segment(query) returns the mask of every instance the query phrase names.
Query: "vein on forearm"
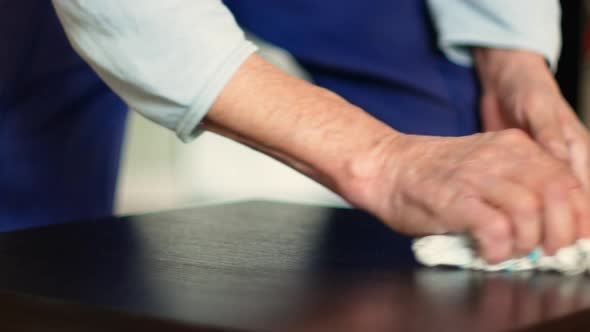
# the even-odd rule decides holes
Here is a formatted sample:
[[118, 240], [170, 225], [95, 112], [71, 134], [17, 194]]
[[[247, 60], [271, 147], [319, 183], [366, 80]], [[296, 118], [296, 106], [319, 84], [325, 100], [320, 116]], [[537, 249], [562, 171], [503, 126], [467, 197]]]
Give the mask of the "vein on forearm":
[[252, 56], [243, 66], [227, 86], [214, 104], [204, 122], [206, 128], [236, 140], [272, 156], [338, 192], [342, 191], [346, 178], [351, 176], [351, 163], [368, 156], [383, 139], [395, 133], [392, 129], [367, 114], [362, 110], [331, 92], [285, 74], [256, 56]]

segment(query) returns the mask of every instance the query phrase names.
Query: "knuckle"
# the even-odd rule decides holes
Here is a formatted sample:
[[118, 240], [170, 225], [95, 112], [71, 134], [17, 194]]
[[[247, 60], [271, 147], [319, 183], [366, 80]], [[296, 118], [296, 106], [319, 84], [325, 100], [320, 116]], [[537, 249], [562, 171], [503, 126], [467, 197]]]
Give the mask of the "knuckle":
[[500, 136], [503, 141], [504, 142], [508, 144], [523, 144], [527, 143], [531, 140], [530, 139], [527, 133], [520, 129], [516, 128], [510, 128], [512, 129], [507, 129], [501, 132]]
[[561, 180], [560, 178], [560, 182], [564, 188], [567, 192], [583, 191], [583, 187], [581, 182], [580, 181], [569, 169], [565, 169], [564, 172], [567, 172]]
[[541, 234], [540, 230], [541, 226], [539, 222], [530, 222], [530, 220], [526, 220], [526, 222], [521, 222], [517, 225], [516, 229], [516, 233], [514, 245], [517, 252], [521, 254], [526, 254], [536, 248], [539, 243], [541, 239]]
[[475, 229], [472, 230], [472, 236], [477, 242], [481, 256], [489, 263], [498, 263], [510, 257], [512, 245], [512, 239], [508, 237], [509, 229], [507, 221], [503, 217], [498, 217], [483, 224], [477, 225]]
[[504, 241], [509, 239], [511, 234], [511, 228], [509, 223], [506, 218], [502, 217], [497, 217], [490, 220], [485, 224], [481, 227], [480, 231], [496, 241]]
[[487, 145], [480, 147], [478, 151], [476, 156], [479, 161], [493, 161], [497, 160], [498, 156], [505, 150], [502, 146], [490, 145], [492, 144], [488, 145]]
[[573, 236], [563, 235], [553, 235], [553, 237], [551, 241], [552, 246], [557, 250], [565, 247], [573, 243], [574, 239], [574, 237]]
[[546, 127], [538, 131], [537, 135], [536, 135], [539, 141], [544, 142], [548, 146], [553, 148], [556, 149], [565, 144], [560, 136], [559, 132], [558, 132], [552, 128]]
[[465, 186], [456, 185], [454, 186], [446, 186], [446, 188], [441, 188], [437, 189], [437, 199], [431, 202], [432, 210], [435, 211], [445, 211], [454, 207], [462, 206], [465, 200], [470, 198], [472, 195], [468, 194]]
[[546, 98], [542, 95], [537, 93], [530, 93], [523, 97], [523, 111], [528, 112], [534, 111], [541, 108], [545, 107], [547, 102]]
[[516, 247], [519, 252], [523, 254], [527, 254], [534, 250], [537, 246], [538, 245], [538, 241], [533, 239], [529, 239], [525, 240], [521, 240], [517, 242]]
[[554, 133], [548, 130], [538, 134], [538, 138], [540, 142], [543, 142], [543, 144], [561, 159], [567, 158], [568, 156], [567, 147], [565, 142], [559, 137]]
[[545, 187], [546, 192], [554, 193], [564, 195], [568, 193], [577, 191], [582, 189], [580, 182], [577, 180], [573, 174], [569, 174], [569, 170], [563, 167], [558, 170], [556, 174], [546, 182]]
[[[518, 202], [515, 202], [516, 206], [514, 212], [520, 215], [524, 215], [525, 217], [533, 215], [537, 213], [541, 208], [541, 199], [537, 195], [530, 193], [524, 193], [519, 196]], [[524, 219], [527, 220], [529, 219]]]
[[510, 258], [511, 252], [508, 246], [498, 245], [490, 245], [482, 250], [484, 250], [483, 258], [488, 262], [492, 264], [496, 264], [501, 262], [509, 258]]
[[[480, 181], [481, 175], [482, 174], [478, 174], [477, 169], [473, 169], [470, 167], [464, 167], [457, 170], [454, 174], [453, 180], [460, 186], [465, 189], [469, 188], [473, 188], [478, 181]], [[467, 189], [463, 191], [468, 191]]]

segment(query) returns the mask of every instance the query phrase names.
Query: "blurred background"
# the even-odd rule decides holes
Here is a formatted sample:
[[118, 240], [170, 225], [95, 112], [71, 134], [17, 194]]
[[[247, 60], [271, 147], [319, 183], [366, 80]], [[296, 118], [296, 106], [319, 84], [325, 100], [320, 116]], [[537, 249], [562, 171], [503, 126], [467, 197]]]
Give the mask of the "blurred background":
[[[250, 199], [266, 199], [333, 206], [347, 206], [343, 200], [323, 187], [276, 161], [244, 146], [211, 133], [206, 133], [190, 144], [183, 144], [170, 131], [163, 129], [134, 113], [129, 113], [117, 195], [116, 214], [132, 214], [212, 203]], [[590, 18], [590, 0], [562, 0], [563, 50], [557, 77], [565, 96], [585, 121], [590, 123], [590, 94], [582, 92], [590, 90], [590, 29], [585, 25]], [[260, 54], [282, 68], [305, 79], [306, 75], [286, 53], [251, 37], [261, 48]]]

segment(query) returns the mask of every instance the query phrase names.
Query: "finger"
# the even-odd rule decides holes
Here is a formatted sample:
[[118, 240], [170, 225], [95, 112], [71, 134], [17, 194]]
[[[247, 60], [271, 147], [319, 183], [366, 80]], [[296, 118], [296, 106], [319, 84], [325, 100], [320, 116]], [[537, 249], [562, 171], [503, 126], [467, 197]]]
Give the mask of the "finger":
[[513, 247], [513, 243], [509, 219], [497, 209], [478, 199], [471, 198], [462, 200], [459, 204], [455, 204], [449, 211], [449, 218], [458, 218], [466, 227], [466, 229], [477, 243], [480, 256], [488, 262], [493, 264], [498, 263], [511, 257]]
[[500, 178], [486, 181], [486, 187], [482, 193], [482, 197], [491, 205], [497, 207], [509, 218], [514, 235], [514, 253], [520, 256], [528, 254], [537, 247], [541, 240], [542, 236], [542, 202], [536, 194], [519, 184]]
[[568, 104], [564, 102], [563, 105], [562, 110], [559, 114], [562, 125], [562, 131], [568, 146], [569, 160], [570, 166], [572, 170], [585, 189], [590, 192], [590, 135], [586, 127], [581, 122]]
[[586, 190], [590, 192], [590, 135], [585, 127], [581, 123], [573, 113], [573, 111], [569, 111], [561, 117], [563, 117], [562, 122], [566, 123], [563, 127], [563, 133], [568, 144], [570, 159], [570, 164], [574, 173]]
[[529, 129], [532, 136], [546, 151], [556, 158], [562, 160], [567, 161], [569, 158], [569, 151], [566, 139], [562, 129], [561, 122], [558, 113], [552, 109], [546, 108], [529, 113], [533, 114], [529, 116]]
[[[407, 206], [404, 212], [405, 223], [397, 223], [392, 226], [396, 231], [405, 234], [415, 236], [421, 236], [450, 233], [449, 232], [461, 231], [461, 229], [454, 229], [446, 225], [438, 218], [434, 215], [423, 209], [410, 206]], [[386, 221], [386, 218], [382, 219]]]
[[570, 196], [569, 201], [574, 211], [575, 221], [577, 229], [577, 238], [581, 238], [586, 239], [590, 238], [590, 208], [589, 204], [590, 200], [590, 196], [587, 191], [581, 189], [577, 189], [570, 192]]
[[569, 146], [570, 156], [570, 164], [573, 172], [576, 177], [580, 182], [586, 191], [590, 191], [590, 175], [589, 154], [590, 146], [583, 142], [578, 141], [577, 139], [573, 139]]
[[543, 241], [544, 247], [548, 254], [552, 255], [556, 253], [558, 249], [564, 247], [573, 243], [577, 230], [572, 209], [568, 200], [568, 193], [564, 192], [560, 187], [553, 185], [546, 189], [544, 195], [544, 220]]

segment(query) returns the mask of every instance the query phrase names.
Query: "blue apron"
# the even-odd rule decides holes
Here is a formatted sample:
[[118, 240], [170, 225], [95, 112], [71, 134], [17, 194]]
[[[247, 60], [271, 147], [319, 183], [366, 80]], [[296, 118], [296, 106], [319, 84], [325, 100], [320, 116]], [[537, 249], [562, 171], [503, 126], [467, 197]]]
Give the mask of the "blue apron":
[[0, 16], [0, 232], [47, 224], [100, 217], [112, 214], [119, 158], [126, 117], [126, 107], [72, 50], [56, 17], [50, 1], [29, 0], [3, 1]]
[[[0, 183], [0, 231], [107, 216], [112, 213], [117, 172], [127, 108], [75, 53], [68, 44], [49, 1], [21, 0], [4, 3], [0, 12]], [[336, 92], [388, 124], [406, 133], [438, 135], [466, 135], [478, 131], [477, 106], [477, 85], [472, 70], [456, 66], [445, 59], [435, 47], [435, 38], [423, 0], [365, 0], [361, 1], [311, 0], [227, 0], [227, 4], [243, 27], [262, 38], [289, 50], [311, 74], [316, 83]]]
[[473, 70], [455, 65], [449, 61], [437, 50], [435, 36], [424, 0], [224, 0], [225, 4], [231, 9], [240, 25], [257, 36], [290, 51], [300, 63], [311, 75], [315, 83], [331, 90], [402, 132], [444, 136], [455, 136], [471, 134], [479, 130], [477, 103], [478, 86]]

